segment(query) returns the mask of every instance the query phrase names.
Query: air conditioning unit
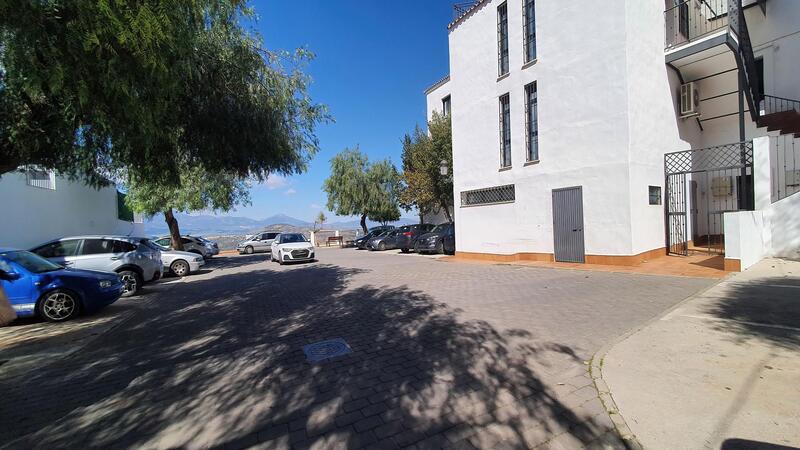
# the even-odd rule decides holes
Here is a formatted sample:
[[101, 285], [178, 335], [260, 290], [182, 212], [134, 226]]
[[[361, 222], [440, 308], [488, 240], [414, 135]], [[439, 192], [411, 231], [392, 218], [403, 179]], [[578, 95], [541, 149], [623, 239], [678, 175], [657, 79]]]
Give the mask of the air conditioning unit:
[[694, 82], [689, 82], [691, 83], [681, 84], [680, 102], [681, 117], [690, 117], [699, 115], [699, 93]]

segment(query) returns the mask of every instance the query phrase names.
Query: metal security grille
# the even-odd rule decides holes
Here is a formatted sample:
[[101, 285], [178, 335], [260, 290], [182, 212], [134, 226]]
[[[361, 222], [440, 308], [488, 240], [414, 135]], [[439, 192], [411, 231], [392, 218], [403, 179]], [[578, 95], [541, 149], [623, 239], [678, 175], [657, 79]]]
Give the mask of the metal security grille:
[[524, 45], [524, 62], [527, 63], [535, 59], [536, 59], [536, 48], [535, 25], [535, 11], [534, 0], [525, 0], [523, 6], [523, 29], [525, 38]]
[[669, 254], [689, 255], [689, 250], [705, 248], [708, 253], [724, 253], [725, 246], [724, 233], [724, 213], [745, 210], [752, 210], [754, 206], [753, 167], [753, 143], [749, 141], [699, 149], [676, 152], [665, 154], [665, 205], [666, 243]]
[[510, 203], [515, 201], [515, 185], [511, 184], [502, 186], [479, 189], [461, 192], [461, 206], [474, 206], [504, 203]]
[[539, 160], [538, 147], [538, 105], [537, 88], [536, 81], [525, 86], [525, 104], [526, 126], [526, 139], [527, 159], [529, 162]]
[[503, 2], [497, 9], [497, 24], [498, 46], [498, 76], [502, 76], [509, 72], [509, 54], [508, 31], [508, 23], [507, 4]]
[[501, 168], [510, 167], [512, 163], [511, 160], [511, 141], [510, 118], [510, 98], [508, 93], [499, 97], [499, 120], [500, 138], [501, 160]]

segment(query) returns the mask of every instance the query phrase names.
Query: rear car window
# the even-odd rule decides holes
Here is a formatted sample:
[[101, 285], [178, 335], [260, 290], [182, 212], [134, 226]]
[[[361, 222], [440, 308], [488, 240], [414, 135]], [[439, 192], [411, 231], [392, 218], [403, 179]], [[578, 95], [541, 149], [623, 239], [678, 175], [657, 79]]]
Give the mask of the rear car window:
[[136, 249], [136, 245], [125, 241], [115, 240], [113, 246], [113, 253], [125, 253], [137, 250]]
[[80, 239], [70, 239], [72, 240], [57, 241], [38, 248], [33, 250], [33, 252], [45, 258], [64, 257], [76, 256], [80, 243]]
[[113, 240], [105, 239], [84, 239], [83, 244], [81, 251], [81, 255], [103, 254], [108, 253], [112, 253], [113, 247]]

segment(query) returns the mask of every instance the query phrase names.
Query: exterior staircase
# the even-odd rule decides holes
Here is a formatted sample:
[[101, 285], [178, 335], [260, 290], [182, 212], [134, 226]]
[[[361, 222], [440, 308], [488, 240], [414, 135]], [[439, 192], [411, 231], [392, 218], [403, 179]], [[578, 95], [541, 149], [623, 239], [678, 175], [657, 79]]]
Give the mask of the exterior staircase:
[[789, 134], [793, 134], [795, 138], [800, 138], [800, 101], [767, 95], [763, 95], [758, 118], [756, 122], [759, 127], [766, 127], [768, 131], [777, 131], [782, 135]]

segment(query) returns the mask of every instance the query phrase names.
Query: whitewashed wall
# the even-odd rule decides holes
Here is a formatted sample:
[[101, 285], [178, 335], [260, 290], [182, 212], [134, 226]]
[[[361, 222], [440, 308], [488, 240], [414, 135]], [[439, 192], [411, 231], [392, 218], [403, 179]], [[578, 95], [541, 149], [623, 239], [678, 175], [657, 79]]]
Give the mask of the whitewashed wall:
[[144, 235], [141, 218], [137, 216], [136, 223], [118, 220], [116, 190], [113, 186], [96, 190], [78, 182], [73, 182], [61, 177], [56, 177], [54, 190], [32, 187], [27, 184], [25, 175], [20, 173], [9, 173], [0, 177], [0, 204], [2, 204], [0, 224], [0, 247], [28, 248], [52, 239], [70, 235], [101, 234]]

